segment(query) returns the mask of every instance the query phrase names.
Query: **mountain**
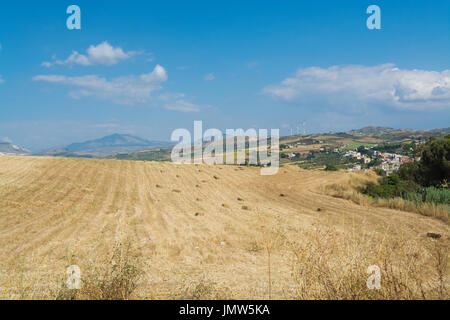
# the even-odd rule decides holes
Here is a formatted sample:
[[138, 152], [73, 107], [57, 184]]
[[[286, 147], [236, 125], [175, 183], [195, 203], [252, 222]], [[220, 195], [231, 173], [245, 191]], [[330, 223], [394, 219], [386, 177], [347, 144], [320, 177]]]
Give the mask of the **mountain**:
[[368, 126], [363, 128], [349, 131], [348, 133], [365, 134], [383, 135], [384, 134], [398, 134], [407, 133], [429, 135], [436, 135], [436, 134], [440, 135], [450, 133], [450, 128], [442, 128], [426, 130], [418, 130], [403, 128], [394, 128], [386, 127], [372, 126]]
[[98, 139], [77, 143], [73, 143], [65, 147], [53, 149], [49, 151], [42, 153], [42, 155], [78, 157], [102, 157], [122, 153], [126, 153], [153, 149], [165, 147], [169, 147], [172, 143], [159, 141], [152, 141], [126, 134], [112, 134]]
[[17, 155], [30, 155], [31, 153], [32, 152], [26, 149], [10, 143], [8, 142], [0, 142], [0, 154]]
[[395, 132], [408, 131], [408, 129], [396, 129], [388, 127], [372, 126], [368, 126], [363, 128], [349, 131], [352, 133], [363, 134], [383, 134]]

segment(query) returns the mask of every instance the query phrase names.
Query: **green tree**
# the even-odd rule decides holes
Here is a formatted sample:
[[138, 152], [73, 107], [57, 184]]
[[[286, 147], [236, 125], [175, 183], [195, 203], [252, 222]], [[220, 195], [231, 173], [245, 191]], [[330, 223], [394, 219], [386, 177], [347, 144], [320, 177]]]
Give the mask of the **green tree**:
[[450, 181], [450, 134], [441, 139], [436, 139], [432, 138], [424, 145], [420, 149], [421, 161], [420, 159], [419, 168], [421, 179], [420, 183], [426, 186], [440, 186], [446, 181]]

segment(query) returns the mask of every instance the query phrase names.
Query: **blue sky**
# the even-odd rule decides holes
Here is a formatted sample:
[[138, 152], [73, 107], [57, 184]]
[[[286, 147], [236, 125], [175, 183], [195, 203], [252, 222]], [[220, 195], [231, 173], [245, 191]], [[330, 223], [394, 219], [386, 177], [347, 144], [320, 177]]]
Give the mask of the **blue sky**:
[[[284, 135], [304, 121], [307, 132], [318, 132], [344, 130], [373, 125], [422, 129], [450, 126], [450, 1], [445, 1], [146, 1], [1, 1], [0, 9], [0, 138], [36, 150], [99, 137], [116, 132], [134, 134], [148, 139], [169, 140], [171, 132], [178, 127], [192, 129], [194, 120], [203, 120], [205, 128], [279, 128]], [[68, 30], [66, 26], [66, 7], [76, 3], [81, 9], [82, 30]], [[366, 26], [366, 7], [376, 3], [381, 9], [381, 30], [369, 30]]]

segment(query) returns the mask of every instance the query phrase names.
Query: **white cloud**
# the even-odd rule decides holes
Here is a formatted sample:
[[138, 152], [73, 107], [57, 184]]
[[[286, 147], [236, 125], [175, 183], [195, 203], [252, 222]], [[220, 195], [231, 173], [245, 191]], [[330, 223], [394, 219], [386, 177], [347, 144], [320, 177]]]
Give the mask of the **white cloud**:
[[379, 104], [402, 109], [421, 110], [433, 108], [441, 109], [450, 107], [450, 70], [445, 70], [441, 72], [421, 70], [412, 70], [400, 69], [391, 64], [384, 64], [371, 67], [357, 65], [341, 66], [333, 66], [328, 68], [312, 67], [298, 70], [294, 76], [284, 80], [278, 85], [266, 86], [262, 92], [285, 101], [293, 102], [311, 99], [325, 100], [329, 105], [362, 103], [367, 105]]
[[260, 66], [260, 63], [257, 61], [252, 61], [248, 63], [247, 64], [247, 68], [250, 70], [256, 68]]
[[141, 75], [141, 79], [145, 82], [163, 82], [167, 80], [168, 78], [167, 72], [166, 71], [162, 66], [158, 65], [157, 64], [153, 71], [149, 74], [145, 74]]
[[184, 94], [180, 93], [171, 93], [167, 92], [159, 95], [156, 100], [152, 98], [152, 93], [162, 89], [162, 83], [168, 80], [168, 76], [166, 71], [161, 65], [156, 65], [153, 71], [150, 73], [137, 76], [125, 76], [116, 78], [109, 80], [103, 77], [96, 75], [91, 75], [72, 77], [61, 75], [40, 75], [33, 77], [33, 80], [66, 85], [70, 87], [69, 95], [74, 99], [78, 99], [91, 96], [105, 100], [109, 100], [117, 104], [132, 105], [139, 105], [153, 103], [153, 105], [158, 105], [168, 110], [172, 110], [184, 112], [198, 112], [201, 108], [194, 104], [187, 101]]
[[12, 144], [14, 142], [8, 137], [2, 137], [4, 138], [0, 138], [0, 142], [4, 142]]
[[168, 76], [166, 70], [158, 64], [151, 73], [138, 76], [128, 76], [118, 77], [110, 80], [96, 75], [91, 75], [72, 77], [61, 75], [40, 75], [33, 77], [33, 81], [42, 81], [51, 83], [55, 83], [67, 85], [74, 89], [70, 91], [70, 97], [77, 99], [89, 96], [97, 97], [106, 100], [110, 100], [119, 104], [133, 105], [147, 103], [151, 100], [151, 93], [161, 89], [161, 83], [167, 80]]
[[115, 128], [120, 126], [116, 123], [99, 123], [101, 124], [95, 124], [91, 126], [94, 128]]
[[173, 93], [167, 92], [160, 95], [159, 95], [158, 99], [165, 102], [168, 102], [183, 98], [185, 97], [185, 94], [181, 93]]
[[158, 96], [159, 100], [163, 101], [165, 109], [170, 110], [185, 112], [199, 112], [201, 108], [200, 107], [200, 106], [194, 104], [187, 101], [186, 102], [185, 95], [182, 93], [165, 93]]
[[208, 73], [210, 74], [205, 75], [204, 80], [207, 81], [211, 81], [215, 79], [215, 77], [213, 73]]
[[183, 99], [178, 99], [176, 100], [168, 103], [163, 107], [168, 110], [172, 110], [184, 112], [198, 112], [200, 111], [200, 107], [192, 103], [188, 102]]
[[123, 60], [129, 59], [130, 57], [143, 52], [138, 52], [134, 51], [124, 52], [122, 48], [118, 47], [114, 47], [110, 45], [106, 40], [96, 46], [92, 45], [88, 48], [86, 54], [81, 54], [74, 50], [71, 55], [67, 59], [63, 61], [57, 60], [53, 57], [55, 61], [51, 62], [44, 62], [40, 65], [47, 67], [50, 67], [54, 65], [80, 65], [84, 66], [99, 65], [114, 65]]

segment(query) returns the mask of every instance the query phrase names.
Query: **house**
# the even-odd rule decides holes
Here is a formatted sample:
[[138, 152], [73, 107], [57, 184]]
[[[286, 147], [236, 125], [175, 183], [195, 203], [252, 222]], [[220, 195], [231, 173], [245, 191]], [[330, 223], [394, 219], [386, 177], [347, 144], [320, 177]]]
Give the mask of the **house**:
[[413, 163], [414, 161], [414, 160], [407, 156], [402, 156], [404, 157], [401, 157], [400, 161], [402, 164], [409, 163]]
[[361, 165], [357, 165], [353, 166], [354, 167], [347, 169], [350, 171], [360, 171], [361, 169]]
[[400, 162], [387, 161], [383, 161], [379, 167], [381, 169], [385, 171], [388, 176], [399, 169], [400, 167]]
[[359, 152], [353, 151], [355, 150], [351, 150], [347, 152], [344, 156], [345, 157], [355, 158], [360, 160], [361, 158], [361, 153]]
[[308, 156], [312, 154], [309, 152], [300, 152], [300, 155], [303, 156]]

